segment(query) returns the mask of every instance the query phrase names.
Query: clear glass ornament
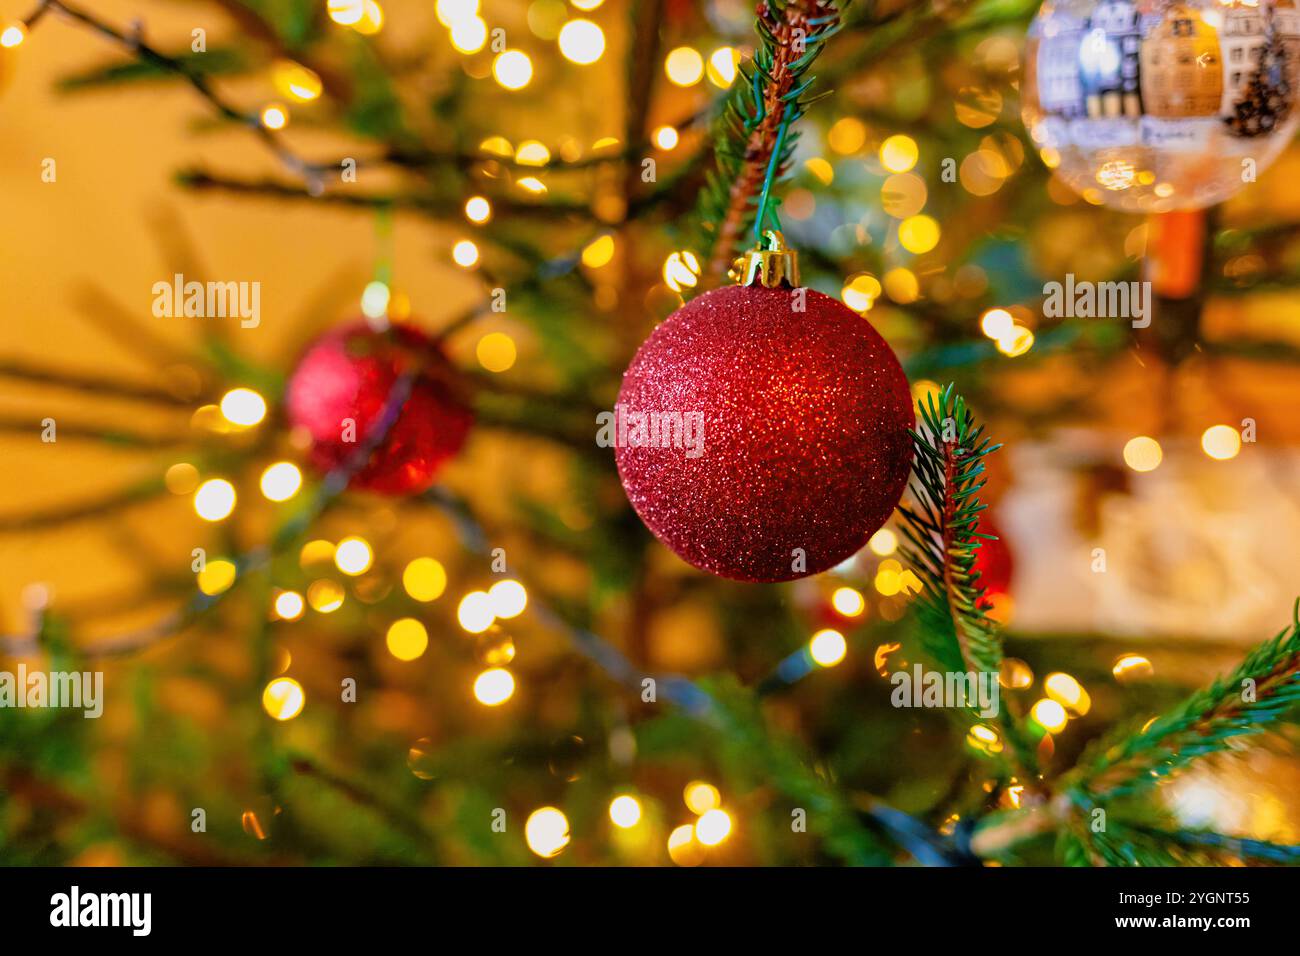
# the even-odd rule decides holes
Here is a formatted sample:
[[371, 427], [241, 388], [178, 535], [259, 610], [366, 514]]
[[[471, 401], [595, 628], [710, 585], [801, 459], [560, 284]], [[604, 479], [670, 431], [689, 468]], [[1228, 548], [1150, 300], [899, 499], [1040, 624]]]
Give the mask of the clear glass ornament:
[[1027, 38], [1023, 76], [1023, 120], [1044, 161], [1088, 201], [1134, 212], [1157, 212], [1201, 208], [1218, 203], [1252, 183], [1288, 143], [1300, 118], [1294, 102], [1300, 87], [1300, 13], [1293, 0], [1047, 0], [1033, 21]]

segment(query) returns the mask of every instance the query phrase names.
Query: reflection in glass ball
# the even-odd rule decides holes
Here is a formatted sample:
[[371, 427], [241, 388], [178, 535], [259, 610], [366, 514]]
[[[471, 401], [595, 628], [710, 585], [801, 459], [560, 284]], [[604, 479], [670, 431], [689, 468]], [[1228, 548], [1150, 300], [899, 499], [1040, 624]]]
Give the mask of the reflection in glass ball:
[[1088, 201], [1138, 213], [1200, 208], [1220, 202], [1254, 180], [1285, 146], [1300, 120], [1300, 111], [1291, 108], [1300, 85], [1300, 12], [1292, 0], [1046, 0], [1032, 24], [1026, 42], [1023, 81], [1023, 119], [1045, 162]]

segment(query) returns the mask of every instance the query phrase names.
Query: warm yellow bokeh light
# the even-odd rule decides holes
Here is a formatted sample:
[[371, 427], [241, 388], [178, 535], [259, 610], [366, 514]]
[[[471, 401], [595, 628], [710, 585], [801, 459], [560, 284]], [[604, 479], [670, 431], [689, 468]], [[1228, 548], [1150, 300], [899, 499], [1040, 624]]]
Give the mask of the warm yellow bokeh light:
[[1112, 674], [1118, 681], [1123, 682], [1141, 680], [1149, 678], [1154, 675], [1154, 669], [1150, 660], [1143, 655], [1135, 653], [1123, 655], [1117, 659], [1112, 668]]
[[1026, 353], [1032, 348], [1035, 338], [1032, 331], [1019, 325], [1013, 324], [1007, 334], [996, 341], [996, 346], [1000, 352], [1009, 357], [1017, 357]]
[[197, 514], [205, 520], [214, 522], [225, 519], [233, 512], [236, 502], [236, 493], [233, 485], [225, 479], [210, 479], [200, 485], [194, 494], [194, 508]]
[[269, 130], [282, 130], [288, 125], [289, 117], [287, 108], [280, 104], [268, 104], [260, 113], [260, 123]]
[[605, 37], [599, 26], [590, 20], [576, 19], [564, 24], [559, 33], [558, 40], [561, 53], [565, 58], [578, 65], [589, 65], [599, 60], [605, 49]]
[[916, 301], [920, 295], [920, 285], [916, 274], [904, 267], [896, 267], [887, 271], [881, 280], [887, 295], [894, 301], [901, 304], [909, 304]]
[[930, 407], [931, 400], [939, 401], [943, 395], [944, 389], [937, 383], [929, 379], [919, 379], [912, 384], [911, 392], [914, 403], [918, 411]]
[[327, 614], [338, 610], [344, 604], [345, 594], [342, 588], [337, 582], [327, 579], [320, 579], [312, 583], [307, 589], [307, 599], [310, 606], [319, 613]]
[[299, 557], [299, 563], [304, 568], [314, 564], [332, 563], [335, 551], [334, 543], [325, 539], [314, 539], [305, 543], [300, 550]]
[[980, 321], [981, 330], [986, 337], [995, 340], [1001, 340], [1009, 336], [1015, 324], [1013, 316], [1006, 309], [998, 308], [992, 308], [984, 312]]
[[1023, 689], [1032, 685], [1034, 678], [1033, 671], [1026, 662], [1020, 659], [1005, 656], [999, 669], [999, 681], [1002, 686], [1014, 689]]
[[1044, 698], [1036, 702], [1031, 710], [1031, 715], [1036, 722], [1050, 733], [1057, 733], [1064, 729], [1068, 721], [1068, 715], [1064, 707], [1055, 700]]
[[868, 542], [869, 549], [878, 556], [886, 557], [895, 553], [898, 546], [898, 539], [896, 533], [890, 528], [881, 528], [872, 535]]
[[940, 227], [936, 220], [926, 215], [914, 215], [902, 220], [899, 225], [898, 234], [900, 244], [909, 252], [916, 254], [923, 254], [937, 247], [940, 237]]
[[474, 16], [458, 20], [452, 24], [449, 33], [450, 42], [455, 50], [463, 54], [470, 54], [477, 53], [486, 45], [488, 37], [488, 28], [486, 23], [482, 18]]
[[435, 7], [435, 14], [440, 23], [446, 27], [452, 27], [458, 22], [474, 17], [478, 14], [480, 6], [480, 0], [436, 0]]
[[475, 680], [473, 690], [475, 698], [481, 703], [487, 706], [497, 706], [506, 702], [513, 695], [515, 688], [515, 681], [512, 674], [507, 669], [497, 667], [482, 671]]
[[6, 27], [0, 34], [0, 47], [7, 48], [13, 48], [19, 46], [24, 40], [26, 36], [26, 32], [25, 27], [20, 24], [13, 24]]
[[851, 155], [862, 149], [866, 142], [867, 132], [866, 126], [859, 119], [852, 117], [842, 117], [833, 124], [827, 135], [827, 143], [831, 150], [842, 155]]
[[343, 539], [339, 542], [335, 550], [334, 559], [335, 566], [346, 575], [354, 576], [362, 574], [370, 568], [373, 562], [373, 553], [371, 547], [365, 539], [358, 536], [351, 536]]
[[823, 185], [828, 186], [834, 181], [834, 168], [830, 163], [821, 157], [815, 156], [806, 160], [804, 164], [805, 169]]
[[1062, 672], [1053, 672], [1044, 679], [1044, 689], [1048, 696], [1077, 715], [1085, 715], [1091, 708], [1091, 697], [1078, 681], [1070, 675]]
[[1128, 441], [1123, 450], [1123, 458], [1128, 467], [1138, 472], [1151, 472], [1161, 464], [1163, 457], [1163, 451], [1157, 440], [1148, 436], [1137, 436]]
[[288, 621], [296, 620], [301, 617], [305, 609], [305, 602], [303, 596], [295, 591], [283, 591], [276, 596], [274, 606], [276, 615], [281, 619]]
[[548, 148], [541, 142], [537, 140], [524, 140], [518, 146], [515, 153], [515, 160], [519, 165], [541, 167], [547, 165], [551, 159], [551, 154]]
[[282, 502], [291, 498], [300, 490], [302, 483], [302, 474], [298, 467], [291, 462], [283, 461], [272, 464], [265, 469], [260, 478], [260, 488], [264, 496], [271, 501]]
[[583, 264], [589, 268], [599, 268], [605, 266], [612, 260], [615, 250], [615, 241], [612, 235], [607, 234], [599, 236], [582, 249], [581, 257]]
[[731, 818], [725, 811], [716, 808], [710, 810], [703, 814], [695, 825], [695, 839], [700, 843], [706, 846], [716, 846], [723, 842], [731, 832], [732, 826]]
[[201, 429], [218, 434], [228, 434], [235, 430], [237, 426], [231, 425], [222, 415], [217, 404], [206, 404], [197, 408], [191, 417], [190, 425], [197, 429]]
[[385, 16], [381, 6], [374, 0], [364, 0], [362, 16], [354, 26], [355, 30], [363, 35], [374, 35], [382, 29], [385, 21]]
[[569, 825], [566, 817], [559, 809], [552, 807], [543, 807], [530, 814], [525, 824], [525, 839], [530, 850], [541, 858], [553, 858], [563, 851], [570, 841]]
[[851, 309], [860, 313], [864, 313], [872, 308], [882, 291], [882, 285], [872, 274], [863, 272], [850, 276], [843, 286], [841, 292], [842, 301]]
[[492, 585], [488, 592], [492, 611], [496, 618], [507, 619], [516, 617], [523, 612], [527, 604], [527, 593], [525, 588], [520, 582], [513, 580], [503, 580]]
[[969, 732], [969, 736], [983, 745], [990, 745], [999, 741], [999, 735], [991, 728], [983, 724], [974, 724]]
[[652, 137], [654, 142], [658, 148], [669, 152], [679, 144], [679, 135], [676, 129], [671, 126], [661, 126], [655, 130]]
[[272, 83], [281, 94], [301, 102], [307, 102], [317, 99], [322, 93], [322, 84], [320, 78], [314, 71], [291, 60], [282, 59], [274, 62], [272, 69]]
[[327, 11], [331, 20], [339, 25], [352, 26], [358, 23], [362, 18], [365, 12], [365, 0], [328, 0]]
[[219, 594], [229, 589], [235, 581], [237, 572], [235, 564], [229, 560], [219, 559], [206, 562], [205, 567], [197, 574], [197, 584], [200, 591], [205, 594], [211, 596]]
[[360, 303], [363, 314], [372, 319], [378, 319], [387, 316], [392, 296], [391, 290], [387, 284], [381, 281], [376, 280], [368, 283], [364, 288], [361, 295]]
[[517, 357], [517, 349], [514, 341], [509, 335], [499, 332], [492, 332], [483, 336], [476, 345], [476, 356], [481, 366], [489, 371], [499, 373], [509, 370], [515, 364]]
[[493, 155], [508, 158], [514, 155], [514, 149], [511, 144], [510, 141], [501, 136], [492, 136], [483, 140], [479, 145], [479, 149], [484, 152]]
[[495, 616], [492, 610], [492, 602], [487, 592], [475, 590], [464, 596], [458, 606], [457, 615], [460, 626], [469, 633], [481, 633], [489, 628], [495, 620]]
[[467, 219], [472, 222], [478, 224], [486, 223], [491, 217], [492, 212], [491, 205], [488, 199], [482, 196], [474, 196], [467, 200], [464, 209]]
[[879, 152], [880, 159], [885, 168], [894, 173], [900, 173], [910, 171], [916, 164], [919, 157], [919, 150], [915, 141], [909, 136], [902, 134], [897, 134], [887, 138], [881, 145]]
[[452, 258], [457, 265], [463, 268], [471, 268], [479, 261], [479, 251], [477, 245], [470, 239], [461, 239], [455, 243], [452, 249]]
[[628, 795], [620, 795], [611, 801], [609, 808], [609, 817], [616, 826], [625, 829], [633, 827], [641, 820], [642, 810], [640, 803], [635, 797]]
[[1204, 452], [1210, 457], [1217, 460], [1228, 460], [1234, 457], [1240, 452], [1242, 443], [1240, 433], [1234, 428], [1228, 425], [1220, 424], [1206, 429], [1201, 438], [1201, 445]]
[[725, 46], [715, 49], [710, 55], [706, 70], [709, 81], [719, 89], [726, 89], [731, 86], [737, 75], [740, 58], [740, 52], [731, 47]]
[[865, 608], [865, 600], [862, 593], [851, 587], [841, 587], [832, 592], [832, 605], [837, 612], [848, 617], [855, 617], [861, 615]]
[[386, 639], [387, 648], [394, 657], [402, 661], [412, 661], [423, 655], [428, 645], [428, 632], [420, 621], [409, 617], [395, 620], [387, 630]]
[[847, 654], [847, 643], [845, 637], [840, 632], [833, 629], [823, 629], [814, 634], [809, 643], [809, 650], [814, 662], [823, 667], [831, 667], [840, 663]]
[[492, 69], [495, 80], [502, 87], [509, 90], [518, 90], [524, 88], [531, 80], [533, 73], [532, 61], [524, 52], [517, 50], [507, 50], [498, 55], [494, 60]]
[[883, 596], [889, 597], [899, 593], [902, 587], [900, 571], [882, 568], [878, 570], [873, 582], [875, 589]]
[[701, 846], [695, 839], [695, 829], [693, 825], [686, 824], [676, 827], [670, 834], [667, 841], [667, 849], [672, 862], [679, 866], [695, 866], [702, 862], [703, 854]]
[[694, 287], [698, 282], [702, 270], [698, 258], [689, 250], [682, 250], [671, 253], [665, 261], [662, 274], [666, 284], [674, 291], [678, 292]]
[[305, 702], [305, 693], [302, 687], [296, 680], [286, 677], [281, 677], [270, 681], [264, 690], [262, 698], [263, 706], [268, 715], [277, 720], [286, 721], [296, 717], [303, 709]]
[[404, 569], [402, 579], [404, 589], [412, 599], [426, 603], [435, 600], [444, 593], [447, 583], [447, 574], [442, 564], [431, 557], [420, 557], [409, 562]]
[[164, 476], [164, 482], [169, 492], [178, 495], [186, 495], [190, 493], [197, 487], [199, 479], [199, 473], [197, 468], [188, 462], [179, 462], [169, 467]]
[[670, 81], [676, 85], [686, 87], [697, 84], [704, 75], [704, 61], [702, 55], [695, 49], [683, 46], [673, 49], [666, 57], [664, 66], [665, 72]]
[[914, 172], [890, 174], [880, 187], [881, 207], [886, 214], [901, 221], [920, 215], [928, 200], [928, 189], [924, 180]]
[[256, 425], [263, 420], [267, 412], [267, 404], [260, 394], [248, 388], [236, 388], [225, 393], [220, 402], [220, 410], [223, 417], [232, 424], [245, 427]]
[[686, 785], [683, 791], [683, 797], [685, 804], [694, 814], [701, 815], [721, 805], [721, 799], [720, 793], [716, 787], [704, 781], [692, 781]]

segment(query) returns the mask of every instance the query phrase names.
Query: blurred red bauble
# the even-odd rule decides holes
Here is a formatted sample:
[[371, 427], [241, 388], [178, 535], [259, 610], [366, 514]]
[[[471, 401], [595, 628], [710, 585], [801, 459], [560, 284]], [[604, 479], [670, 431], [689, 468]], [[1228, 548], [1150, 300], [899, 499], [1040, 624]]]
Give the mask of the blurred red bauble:
[[350, 482], [348, 487], [395, 495], [418, 493], [430, 486], [439, 467], [462, 447], [473, 420], [464, 382], [433, 338], [407, 325], [396, 325], [379, 332], [360, 322], [328, 332], [309, 347], [291, 376], [285, 396], [289, 424], [310, 434], [312, 463], [323, 472], [345, 465], [371, 442], [395, 383], [405, 373], [415, 374], [410, 394], [395, 421]]
[[913, 405], [905, 375], [890, 348], [868, 322], [836, 300], [814, 291], [757, 285], [724, 287], [697, 297], [663, 322], [641, 347], [624, 376], [617, 412], [616, 460], [624, 488], [638, 515], [661, 541], [691, 565], [724, 577], [753, 582], [787, 581], [824, 571], [855, 554], [890, 516], [906, 486], [912, 455]]
[[973, 570], [979, 574], [976, 584], [985, 589], [984, 603], [990, 604], [989, 599], [1009, 593], [1010, 584], [1014, 568], [1013, 558], [1004, 536], [985, 511], [980, 517], [977, 527], [978, 532], [997, 536], [997, 540], [981, 540], [980, 545], [976, 552]]

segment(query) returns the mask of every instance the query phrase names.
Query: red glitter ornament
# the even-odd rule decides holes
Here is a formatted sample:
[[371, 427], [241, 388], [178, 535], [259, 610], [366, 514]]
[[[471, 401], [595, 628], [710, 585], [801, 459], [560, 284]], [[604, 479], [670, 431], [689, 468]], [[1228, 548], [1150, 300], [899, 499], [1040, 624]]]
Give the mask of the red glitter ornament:
[[890, 348], [868, 322], [836, 300], [812, 290], [755, 284], [725, 287], [699, 296], [668, 317], [641, 347], [624, 376], [617, 412], [616, 460], [623, 486], [637, 513], [660, 540], [691, 565], [724, 577], [760, 583], [791, 580], [824, 571], [856, 553], [890, 516], [905, 489], [912, 457], [913, 405], [905, 375]]
[[428, 488], [441, 465], [461, 448], [473, 421], [463, 381], [433, 338], [407, 325], [396, 325], [378, 332], [361, 322], [330, 331], [307, 349], [289, 381], [286, 394], [286, 409], [290, 425], [305, 429], [312, 439], [311, 460], [322, 472], [341, 467], [371, 442], [396, 381], [409, 371], [416, 374], [409, 395], [396, 419], [348, 486], [393, 495], [413, 494]]

